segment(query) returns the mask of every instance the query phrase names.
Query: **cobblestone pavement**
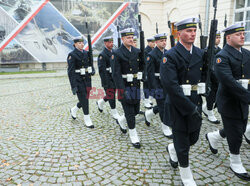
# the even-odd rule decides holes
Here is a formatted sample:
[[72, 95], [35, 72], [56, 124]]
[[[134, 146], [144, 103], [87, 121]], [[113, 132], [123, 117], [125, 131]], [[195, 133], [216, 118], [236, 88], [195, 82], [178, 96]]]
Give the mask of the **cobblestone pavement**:
[[[0, 185], [48, 185], [52, 184], [63, 185], [181, 185], [179, 171], [171, 168], [168, 161], [169, 157], [166, 151], [166, 147], [171, 141], [163, 136], [160, 126], [159, 116], [154, 117], [154, 121], [150, 127], [146, 126], [142, 115], [137, 116], [137, 130], [141, 139], [142, 147], [138, 149], [133, 148], [129, 140], [128, 134], [122, 134], [118, 126], [109, 114], [110, 109], [107, 103], [102, 114], [96, 108], [95, 100], [90, 100], [90, 112], [95, 128], [91, 129], [85, 127], [82, 112], [78, 112], [78, 119], [74, 121], [70, 118], [69, 109], [77, 103], [77, 98], [71, 94], [68, 77], [45, 77], [43, 78], [7, 79], [0, 79], [0, 150]], [[219, 153], [215, 155], [211, 154], [204, 136], [206, 132], [212, 131], [223, 126], [211, 124], [204, 118], [199, 142], [191, 148], [190, 157], [190, 162], [194, 177], [198, 185], [247, 185], [248, 183], [237, 178], [229, 169], [229, 162], [228, 147], [225, 140], [219, 145]], [[250, 173], [250, 156], [249, 145], [243, 140], [241, 151], [241, 157], [246, 168]], [[100, 87], [100, 78], [96, 75], [93, 79], [93, 86]], [[120, 115], [122, 112], [120, 102], [118, 108]]]

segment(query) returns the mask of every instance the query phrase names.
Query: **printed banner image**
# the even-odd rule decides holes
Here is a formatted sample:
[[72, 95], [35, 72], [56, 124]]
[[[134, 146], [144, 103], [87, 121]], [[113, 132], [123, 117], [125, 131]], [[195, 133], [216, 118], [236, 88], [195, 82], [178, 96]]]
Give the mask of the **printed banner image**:
[[21, 22], [28, 14], [40, 4], [40, 2], [45, 1], [43, 0], [0, 0], [0, 5], [7, 13], [8, 11], [9, 16], [10, 16], [16, 20], [17, 22]]
[[44, 7], [27, 25], [16, 37], [15, 39], [31, 53], [34, 57], [38, 59], [39, 62], [62, 62], [66, 61], [67, 56], [70, 51], [73, 50], [73, 38], [82, 35], [55, 9], [51, 3], [47, 3]]
[[[62, 62], [66, 62], [68, 53], [74, 49], [73, 44], [73, 38], [79, 36], [83, 36], [85, 45], [83, 49], [88, 50], [87, 35], [90, 34], [92, 42], [93, 53], [95, 58], [103, 49], [104, 45], [103, 38], [107, 36], [113, 36], [114, 40], [114, 48], [117, 48], [118, 38], [117, 26], [120, 26], [120, 31], [126, 28], [134, 28], [136, 37], [138, 34], [138, 3], [124, 2], [93, 1], [77, 0], [0, 0], [0, 63], [27, 63]], [[89, 30], [86, 29], [86, 23], [87, 21]]]
[[14, 40], [12, 40], [0, 53], [0, 59], [3, 64], [12, 63], [25, 63], [36, 62], [32, 55], [31, 55], [23, 48]]

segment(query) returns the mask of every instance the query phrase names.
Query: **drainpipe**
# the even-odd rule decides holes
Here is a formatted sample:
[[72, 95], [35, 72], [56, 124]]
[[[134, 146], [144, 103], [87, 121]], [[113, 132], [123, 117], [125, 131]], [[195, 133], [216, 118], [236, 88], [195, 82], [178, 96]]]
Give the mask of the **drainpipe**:
[[208, 36], [208, 32], [209, 22], [210, 6], [210, 0], [206, 0], [206, 4], [205, 17], [205, 22], [204, 35], [207, 36]]

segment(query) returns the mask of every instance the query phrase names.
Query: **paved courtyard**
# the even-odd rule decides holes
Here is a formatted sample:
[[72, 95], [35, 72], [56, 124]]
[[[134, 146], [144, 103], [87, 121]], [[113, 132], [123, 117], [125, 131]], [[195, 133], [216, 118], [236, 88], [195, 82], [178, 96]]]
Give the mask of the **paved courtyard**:
[[[174, 170], [168, 162], [169, 156], [166, 151], [166, 147], [171, 141], [162, 135], [158, 114], [149, 128], [145, 125], [143, 115], [136, 116], [137, 130], [141, 139], [142, 149], [136, 149], [131, 145], [128, 134], [122, 134], [118, 126], [109, 113], [110, 109], [107, 103], [102, 114], [96, 108], [95, 100], [90, 100], [90, 114], [95, 127], [94, 129], [85, 128], [82, 111], [78, 111], [77, 120], [73, 121], [70, 116], [69, 109], [76, 104], [77, 98], [71, 92], [67, 76], [52, 77], [45, 76], [41, 78], [36, 77], [24, 78], [9, 76], [13, 79], [0, 78], [0, 181], [0, 185], [49, 185], [53, 184], [60, 185], [181, 185], [178, 169]], [[222, 127], [222, 125], [209, 124], [204, 116], [200, 138], [196, 145], [191, 148], [190, 157], [190, 162], [194, 177], [198, 185], [249, 185], [249, 182], [242, 181], [233, 174], [229, 168], [229, 160], [228, 147], [225, 140], [219, 145], [219, 154], [212, 155], [205, 139], [205, 133]], [[241, 149], [241, 156], [246, 169], [250, 172], [250, 147], [244, 139]], [[93, 79], [93, 86], [100, 89], [100, 80], [97, 74]], [[120, 103], [117, 103], [120, 115], [122, 112]]]

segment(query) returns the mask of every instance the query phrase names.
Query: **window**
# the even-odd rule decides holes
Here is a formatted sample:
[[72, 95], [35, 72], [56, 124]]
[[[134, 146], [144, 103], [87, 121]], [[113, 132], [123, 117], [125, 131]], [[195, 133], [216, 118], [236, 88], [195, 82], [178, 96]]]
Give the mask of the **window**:
[[245, 22], [246, 25], [245, 26], [246, 33], [245, 38], [245, 42], [246, 44], [250, 44], [250, 0], [235, 0], [235, 4], [234, 21], [235, 23], [240, 22]]

